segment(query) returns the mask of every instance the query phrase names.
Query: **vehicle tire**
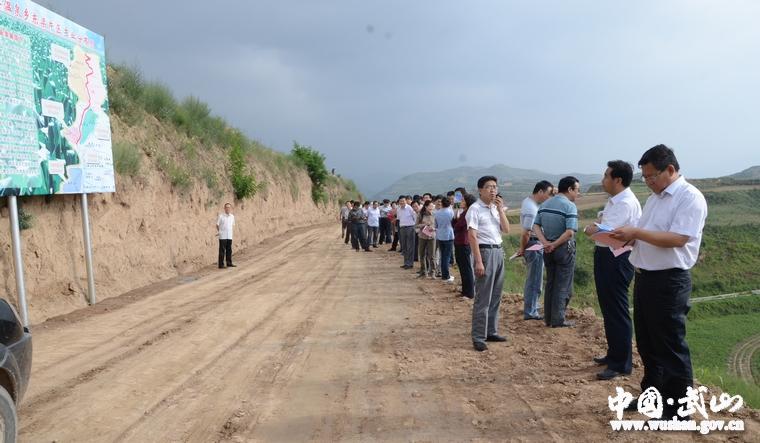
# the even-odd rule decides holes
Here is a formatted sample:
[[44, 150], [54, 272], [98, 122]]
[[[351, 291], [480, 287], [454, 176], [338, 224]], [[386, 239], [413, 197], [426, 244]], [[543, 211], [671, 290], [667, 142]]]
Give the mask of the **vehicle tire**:
[[0, 443], [15, 443], [17, 435], [17, 417], [15, 404], [9, 393], [4, 388], [0, 386]]

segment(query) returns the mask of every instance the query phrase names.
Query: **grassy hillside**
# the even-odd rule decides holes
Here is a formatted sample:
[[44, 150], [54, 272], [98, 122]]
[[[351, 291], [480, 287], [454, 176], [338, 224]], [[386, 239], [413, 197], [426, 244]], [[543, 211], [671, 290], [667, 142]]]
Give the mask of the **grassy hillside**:
[[737, 179], [741, 180], [754, 179], [760, 179], [760, 165], [756, 165], [758, 166], [753, 166], [744, 170], [740, 172], [729, 176], [729, 178]]
[[[108, 75], [109, 106], [111, 113], [127, 126], [151, 128], [150, 121], [157, 121], [166, 126], [174, 127], [176, 138], [173, 151], [159, 151], [149, 145], [138, 146], [125, 140], [114, 140], [114, 166], [117, 173], [123, 176], [139, 177], [143, 161], [147, 160], [155, 163], [178, 192], [183, 192], [196, 184], [207, 187], [211, 194], [219, 197], [231, 188], [237, 199], [246, 199], [266, 190], [267, 183], [264, 175], [280, 177], [284, 180], [296, 170], [308, 171], [308, 165], [296, 156], [277, 152], [246, 136], [239, 130], [230, 126], [222, 118], [213, 115], [207, 104], [194, 97], [177, 100], [167, 86], [156, 82], [146, 82], [138, 70], [124, 66], [109, 66]], [[333, 203], [348, 196], [357, 197], [358, 192], [354, 182], [330, 175], [326, 180], [327, 194], [315, 193], [315, 201], [320, 204]], [[155, 136], [166, 137], [164, 132]]]
[[[693, 270], [693, 296], [697, 297], [743, 291], [760, 288], [760, 244], [757, 240], [757, 234], [760, 230], [760, 189], [750, 189], [735, 191], [721, 191], [718, 189], [704, 192], [709, 210], [699, 261]], [[577, 237], [578, 254], [576, 259], [575, 294], [572, 303], [577, 306], [596, 306], [596, 297], [593, 279], [593, 243], [583, 234]], [[525, 273], [524, 263], [519, 259], [509, 263], [505, 290], [509, 292], [522, 292]], [[509, 256], [519, 247], [519, 226], [517, 217], [511, 215], [510, 219], [514, 229], [511, 235], [504, 237], [508, 244], [505, 253]], [[597, 212], [604, 207], [600, 207], [580, 210], [581, 226], [591, 223]], [[642, 202], [646, 199], [647, 193], [637, 185], [634, 189]]]

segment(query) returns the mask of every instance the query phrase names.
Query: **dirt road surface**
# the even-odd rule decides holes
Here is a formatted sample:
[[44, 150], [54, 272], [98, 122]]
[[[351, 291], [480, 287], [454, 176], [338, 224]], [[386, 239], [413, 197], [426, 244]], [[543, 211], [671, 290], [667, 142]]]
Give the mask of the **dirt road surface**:
[[[704, 439], [690, 433], [659, 433], [611, 432], [607, 398], [618, 384], [635, 394], [641, 370], [638, 366], [632, 376], [616, 382], [596, 382], [591, 358], [604, 352], [601, 322], [588, 312], [575, 312], [576, 329], [547, 329], [539, 322], [521, 320], [519, 296], [506, 295], [500, 329], [510, 337], [508, 343], [494, 343], [486, 353], [473, 352], [469, 335], [471, 302], [457, 297], [454, 288], [438, 281], [417, 279], [412, 271], [400, 270], [401, 256], [382, 247], [371, 253], [355, 252], [339, 241], [336, 227], [321, 226], [297, 231], [262, 243], [237, 259], [237, 268], [220, 270], [212, 268], [116, 298], [34, 327], [34, 359], [32, 381], [20, 411], [20, 441], [38, 442], [129, 441], [139, 442], [346, 441], [674, 441]], [[730, 418], [744, 419], [746, 431], [710, 434], [709, 440], [756, 441], [760, 431], [757, 412], [744, 409]], [[643, 418], [633, 412], [626, 418]]]

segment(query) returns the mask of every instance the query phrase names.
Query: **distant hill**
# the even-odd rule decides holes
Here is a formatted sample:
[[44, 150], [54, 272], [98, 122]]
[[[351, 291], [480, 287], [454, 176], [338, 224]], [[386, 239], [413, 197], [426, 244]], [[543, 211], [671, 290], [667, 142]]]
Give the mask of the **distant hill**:
[[760, 165], [756, 165], [746, 169], [738, 173], [727, 176], [734, 179], [745, 180], [760, 179]]
[[403, 194], [421, 194], [425, 192], [438, 193], [444, 193], [457, 187], [464, 187], [470, 192], [475, 192], [477, 181], [483, 175], [495, 175], [500, 181], [500, 190], [509, 205], [513, 207], [531, 192], [537, 181], [548, 180], [556, 185], [561, 178], [568, 175], [573, 175], [579, 179], [584, 190], [590, 186], [598, 183], [602, 179], [600, 174], [595, 175], [574, 173], [558, 174], [552, 174], [534, 170], [515, 168], [500, 164], [489, 167], [462, 167], [434, 172], [421, 172], [408, 175], [398, 180], [373, 196], [372, 199], [381, 199], [385, 198], [394, 199]]

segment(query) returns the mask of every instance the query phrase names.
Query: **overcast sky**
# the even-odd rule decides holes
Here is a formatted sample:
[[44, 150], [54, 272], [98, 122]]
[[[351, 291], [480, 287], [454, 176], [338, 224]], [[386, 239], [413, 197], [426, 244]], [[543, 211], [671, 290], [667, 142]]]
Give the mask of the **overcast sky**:
[[116, 2], [99, 0], [47, 0], [40, 3], [105, 37], [108, 61], [137, 65], [147, 79], [164, 81], [181, 98], [193, 94], [209, 104], [215, 113], [275, 150], [290, 151], [294, 139], [326, 154], [328, 167], [355, 180], [363, 192], [371, 194], [410, 172], [440, 170], [464, 165], [489, 166], [498, 163], [556, 173], [602, 173], [608, 159], [622, 158], [635, 164], [645, 149], [662, 142], [674, 148], [686, 177], [709, 177], [729, 174], [760, 163], [760, 2], [751, 0], [555, 1], [416, 1], [410, 0], [296, 1], [164, 0]]

